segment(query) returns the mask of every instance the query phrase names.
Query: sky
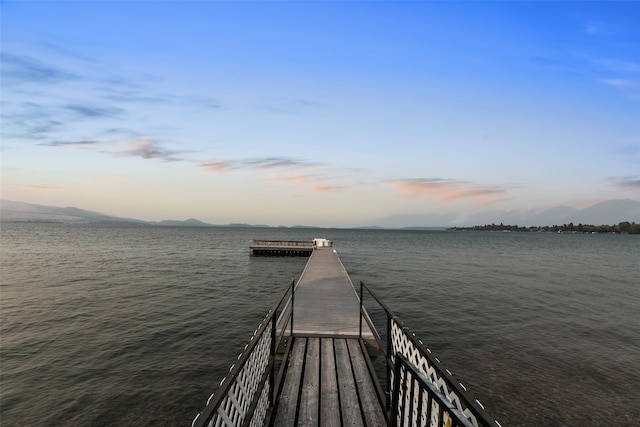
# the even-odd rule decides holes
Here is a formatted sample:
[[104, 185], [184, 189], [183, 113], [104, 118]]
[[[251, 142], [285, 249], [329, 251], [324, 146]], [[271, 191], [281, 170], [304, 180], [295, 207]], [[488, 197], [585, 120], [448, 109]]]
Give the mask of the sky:
[[1, 1], [1, 199], [56, 206], [72, 206], [113, 215], [149, 220], [196, 218], [213, 224], [244, 223], [274, 225], [363, 226], [394, 216], [421, 216], [428, 226], [459, 224], [478, 212], [540, 209], [563, 205], [581, 208], [609, 199], [640, 199], [640, 2], [590, 2], [262, 1]]

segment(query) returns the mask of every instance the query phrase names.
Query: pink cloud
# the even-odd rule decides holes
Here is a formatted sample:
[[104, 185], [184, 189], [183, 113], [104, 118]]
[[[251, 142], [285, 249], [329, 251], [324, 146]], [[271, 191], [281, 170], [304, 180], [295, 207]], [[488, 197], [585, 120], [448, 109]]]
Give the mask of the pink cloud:
[[[317, 178], [302, 174], [288, 174], [290, 175], [276, 176], [272, 176], [268, 178], [270, 182], [277, 181], [283, 182], [296, 189], [303, 188], [310, 189], [316, 192], [321, 192], [336, 191], [345, 189], [347, 187], [336, 185], [331, 185], [327, 184], [325, 179]], [[265, 184], [265, 186], [270, 186], [269, 184]]]
[[175, 152], [163, 148], [158, 142], [146, 139], [137, 139], [139, 140], [130, 141], [125, 144], [127, 149], [109, 153], [118, 156], [129, 156], [140, 157], [146, 159], [160, 158], [166, 161], [180, 161], [181, 159], [174, 156]]
[[507, 191], [503, 188], [482, 186], [472, 183], [464, 181], [443, 180], [437, 178], [433, 179], [413, 179], [393, 181], [386, 182], [385, 185], [400, 191], [408, 197], [431, 196], [444, 201], [450, 201], [463, 198], [473, 198], [482, 197], [483, 202], [487, 204], [496, 203], [507, 199], [504, 197], [487, 197], [490, 196], [498, 196], [503, 194]]
[[231, 162], [227, 161], [208, 161], [210, 162], [201, 163], [199, 166], [211, 172], [220, 172], [227, 171], [231, 170], [235, 168]]
[[334, 191], [343, 190], [347, 188], [348, 187], [342, 186], [338, 186], [322, 185], [318, 185], [313, 187], [313, 190], [319, 192]]
[[62, 187], [54, 186], [46, 184], [28, 184], [27, 187], [30, 188], [36, 189], [51, 190], [58, 190], [62, 189]]

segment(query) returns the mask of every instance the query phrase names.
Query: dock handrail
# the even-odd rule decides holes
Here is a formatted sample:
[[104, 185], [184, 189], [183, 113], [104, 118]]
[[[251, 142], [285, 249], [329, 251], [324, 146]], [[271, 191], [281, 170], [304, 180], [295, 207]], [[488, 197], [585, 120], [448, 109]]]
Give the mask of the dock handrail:
[[[290, 290], [292, 301], [296, 280], [292, 280], [283, 292], [257, 329], [249, 342], [244, 348], [237, 361], [230, 369], [229, 373], [221, 382], [217, 391], [208, 398], [206, 406], [192, 421], [192, 427], [199, 427], [225, 425], [230, 426], [262, 426], [268, 412], [273, 406], [283, 372], [284, 362], [276, 380], [275, 373], [275, 366], [276, 354], [284, 338], [287, 323], [292, 322], [293, 309], [277, 335], [276, 328], [277, 312]], [[286, 360], [291, 347], [288, 345], [284, 358]]]
[[[364, 316], [363, 295], [365, 289], [386, 314], [387, 320], [386, 344], [376, 335], [377, 344], [384, 354], [386, 362], [386, 382], [385, 386], [386, 408], [391, 411], [391, 425], [405, 425], [406, 416], [397, 409], [404, 409], [408, 403], [413, 419], [423, 419], [428, 421], [428, 425], [443, 426], [447, 425], [445, 419], [450, 418], [454, 425], [480, 427], [502, 427], [499, 423], [488, 415], [481, 403], [467, 392], [465, 386], [454, 378], [451, 373], [395, 314], [366, 283], [360, 281], [360, 302], [361, 318], [366, 318], [371, 329], [375, 329], [368, 317]], [[420, 392], [416, 396], [412, 387], [410, 398], [398, 388], [401, 384], [405, 384], [409, 376]], [[428, 405], [421, 404], [424, 397], [428, 400]], [[446, 403], [438, 402], [441, 397], [445, 397]], [[362, 338], [362, 321], [360, 327], [360, 338]], [[449, 414], [445, 418], [443, 412]], [[432, 411], [436, 407], [436, 414]]]
[[398, 353], [396, 357], [392, 402], [391, 427], [405, 426], [410, 427], [418, 425], [441, 426], [452, 426], [473, 427], [473, 425], [439, 389], [403, 355]]
[[261, 240], [255, 239], [250, 241], [250, 247], [255, 246], [277, 246], [296, 247], [296, 246], [313, 248], [314, 242], [310, 240], [299, 241], [289, 240]]

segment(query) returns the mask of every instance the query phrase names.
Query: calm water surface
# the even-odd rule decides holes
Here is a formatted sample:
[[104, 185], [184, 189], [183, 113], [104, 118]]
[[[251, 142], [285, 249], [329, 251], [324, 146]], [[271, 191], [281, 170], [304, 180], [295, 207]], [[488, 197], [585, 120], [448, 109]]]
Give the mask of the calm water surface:
[[640, 236], [503, 233], [334, 230], [68, 226], [51, 224], [2, 224], [0, 305], [1, 337], [1, 425], [96, 426], [144, 425], [165, 426], [190, 425], [288, 281], [300, 275], [308, 259], [249, 257], [248, 245], [251, 238], [310, 239], [316, 237], [331, 238], [353, 282], [366, 281], [504, 426], [638, 426], [640, 411]]

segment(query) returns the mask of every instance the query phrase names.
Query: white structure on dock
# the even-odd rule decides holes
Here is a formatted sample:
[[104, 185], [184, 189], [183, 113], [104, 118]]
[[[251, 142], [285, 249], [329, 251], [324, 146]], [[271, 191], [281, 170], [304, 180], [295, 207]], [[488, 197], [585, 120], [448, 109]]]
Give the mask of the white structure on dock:
[[314, 238], [313, 240], [314, 246], [318, 248], [323, 247], [332, 247], [333, 245], [332, 241], [329, 240], [324, 238]]

